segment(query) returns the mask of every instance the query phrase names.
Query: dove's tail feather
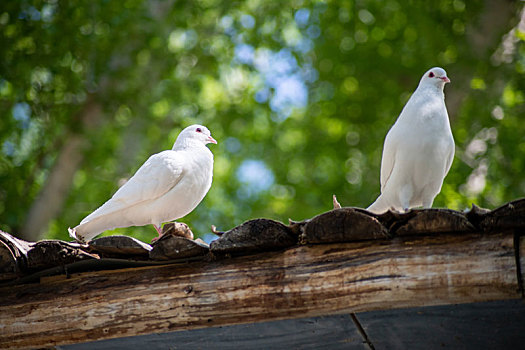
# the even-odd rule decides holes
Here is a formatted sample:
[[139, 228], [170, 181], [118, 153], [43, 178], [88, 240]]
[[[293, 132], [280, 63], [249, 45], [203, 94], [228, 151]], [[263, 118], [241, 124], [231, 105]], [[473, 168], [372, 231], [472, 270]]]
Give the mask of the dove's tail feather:
[[85, 243], [85, 241], [82, 237], [78, 236], [77, 237], [76, 229], [74, 228], [68, 228], [69, 236], [74, 239], [78, 242], [83, 243]]
[[94, 212], [81, 221], [79, 225], [70, 230], [70, 236], [79, 241], [88, 241], [104, 231], [119, 228], [134, 226], [142, 226], [155, 223], [158, 227], [161, 223], [170, 220], [162, 220], [158, 222], [152, 221], [153, 218], [149, 215], [145, 215], [144, 204], [148, 205], [147, 201], [138, 204], [121, 208], [116, 208], [110, 205], [106, 205], [109, 201]]
[[144, 211], [140, 205], [125, 206], [118, 202], [111, 199], [82, 220], [79, 225], [69, 230], [70, 236], [80, 242], [87, 242], [99, 234], [107, 230], [124, 227], [145, 225], [151, 223], [141, 215]]
[[126, 227], [138, 225], [132, 221], [127, 219], [125, 216], [118, 212], [97, 217], [91, 220], [83, 223], [74, 228], [75, 231], [78, 238], [81, 240], [89, 241], [96, 236], [105, 231], [121, 227]]
[[100, 220], [94, 219], [94, 220], [83, 223], [77, 226], [72, 229], [68, 229], [70, 237], [71, 237], [80, 242], [85, 242], [89, 241], [96, 236], [102, 232], [108, 229], [107, 224]]
[[370, 205], [367, 209], [369, 211], [376, 214], [381, 214], [389, 210], [391, 208], [390, 207], [386, 201], [385, 201], [383, 196], [381, 194], [376, 200], [375, 202]]
[[117, 211], [106, 214], [101, 214], [86, 221], [85, 219], [77, 226], [69, 231], [71, 237], [79, 241], [88, 241], [104, 231], [116, 228], [143, 225], [148, 224], [132, 220], [133, 216], [121, 211]]

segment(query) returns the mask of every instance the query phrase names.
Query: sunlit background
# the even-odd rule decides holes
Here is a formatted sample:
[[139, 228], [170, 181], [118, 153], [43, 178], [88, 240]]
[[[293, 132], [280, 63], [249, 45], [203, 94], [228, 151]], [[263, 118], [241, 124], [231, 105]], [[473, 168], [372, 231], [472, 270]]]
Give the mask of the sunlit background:
[[[207, 125], [220, 144], [209, 146], [215, 156], [214, 182], [209, 194], [193, 213], [182, 219], [195, 233], [208, 239], [211, 224], [224, 231], [252, 218], [265, 217], [283, 221], [304, 219], [331, 209], [333, 193], [344, 206], [367, 207], [379, 193], [379, 171], [383, 139], [426, 70], [434, 66], [444, 67], [452, 81], [444, 90], [457, 148], [454, 163], [434, 206], [462, 210], [474, 203], [492, 209], [525, 193], [525, 45], [525, 21], [522, 1], [469, 1], [409, 2], [392, 0], [330, 1], [137, 1], [4, 1], [0, 2], [0, 229], [26, 239], [55, 238], [68, 239], [67, 230], [104, 202], [136, 171], [149, 155], [171, 147], [181, 129], [195, 122]], [[147, 241], [157, 234], [151, 226], [113, 230], [104, 234], [128, 234]]]

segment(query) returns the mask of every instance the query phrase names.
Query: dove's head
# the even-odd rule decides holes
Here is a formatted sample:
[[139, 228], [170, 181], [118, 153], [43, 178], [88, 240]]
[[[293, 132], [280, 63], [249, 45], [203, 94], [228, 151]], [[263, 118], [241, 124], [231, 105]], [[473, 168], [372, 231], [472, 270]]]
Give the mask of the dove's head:
[[217, 144], [217, 141], [212, 137], [210, 132], [208, 128], [201, 125], [195, 124], [185, 128], [178, 136], [174, 146], [174, 150], [178, 146], [185, 146], [195, 141], [201, 142], [205, 145], [209, 143]]
[[442, 89], [446, 83], [449, 83], [450, 81], [445, 70], [439, 67], [435, 67], [430, 69], [425, 73], [421, 79], [420, 84], [421, 85], [430, 85], [438, 87]]

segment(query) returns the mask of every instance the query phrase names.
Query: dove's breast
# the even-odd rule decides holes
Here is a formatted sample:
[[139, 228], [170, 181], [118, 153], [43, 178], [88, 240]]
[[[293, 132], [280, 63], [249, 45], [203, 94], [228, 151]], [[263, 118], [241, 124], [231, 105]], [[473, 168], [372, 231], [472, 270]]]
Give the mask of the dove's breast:
[[400, 174], [405, 176], [398, 175], [399, 187], [409, 184], [413, 195], [411, 205], [421, 205], [420, 193], [428, 193], [434, 197], [439, 192], [444, 178], [448, 170], [447, 165], [454, 150], [454, 142], [451, 131], [447, 112], [442, 98], [438, 96], [432, 98], [426, 95], [424, 101], [417, 98], [403, 110], [404, 116], [396, 124], [395, 137], [398, 141], [396, 155], [396, 165]]

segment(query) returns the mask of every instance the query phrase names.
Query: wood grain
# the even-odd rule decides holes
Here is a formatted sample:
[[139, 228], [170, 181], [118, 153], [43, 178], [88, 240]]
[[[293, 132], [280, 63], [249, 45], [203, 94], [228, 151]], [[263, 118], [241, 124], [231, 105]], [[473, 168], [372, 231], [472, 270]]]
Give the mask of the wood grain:
[[287, 250], [209, 262], [86, 273], [60, 278], [47, 279], [38, 284], [5, 287], [0, 290], [0, 348], [33, 348], [187, 329], [333, 314], [422, 306], [519, 298], [513, 232], [489, 234], [440, 235], [398, 238], [392, 240], [291, 247]]

